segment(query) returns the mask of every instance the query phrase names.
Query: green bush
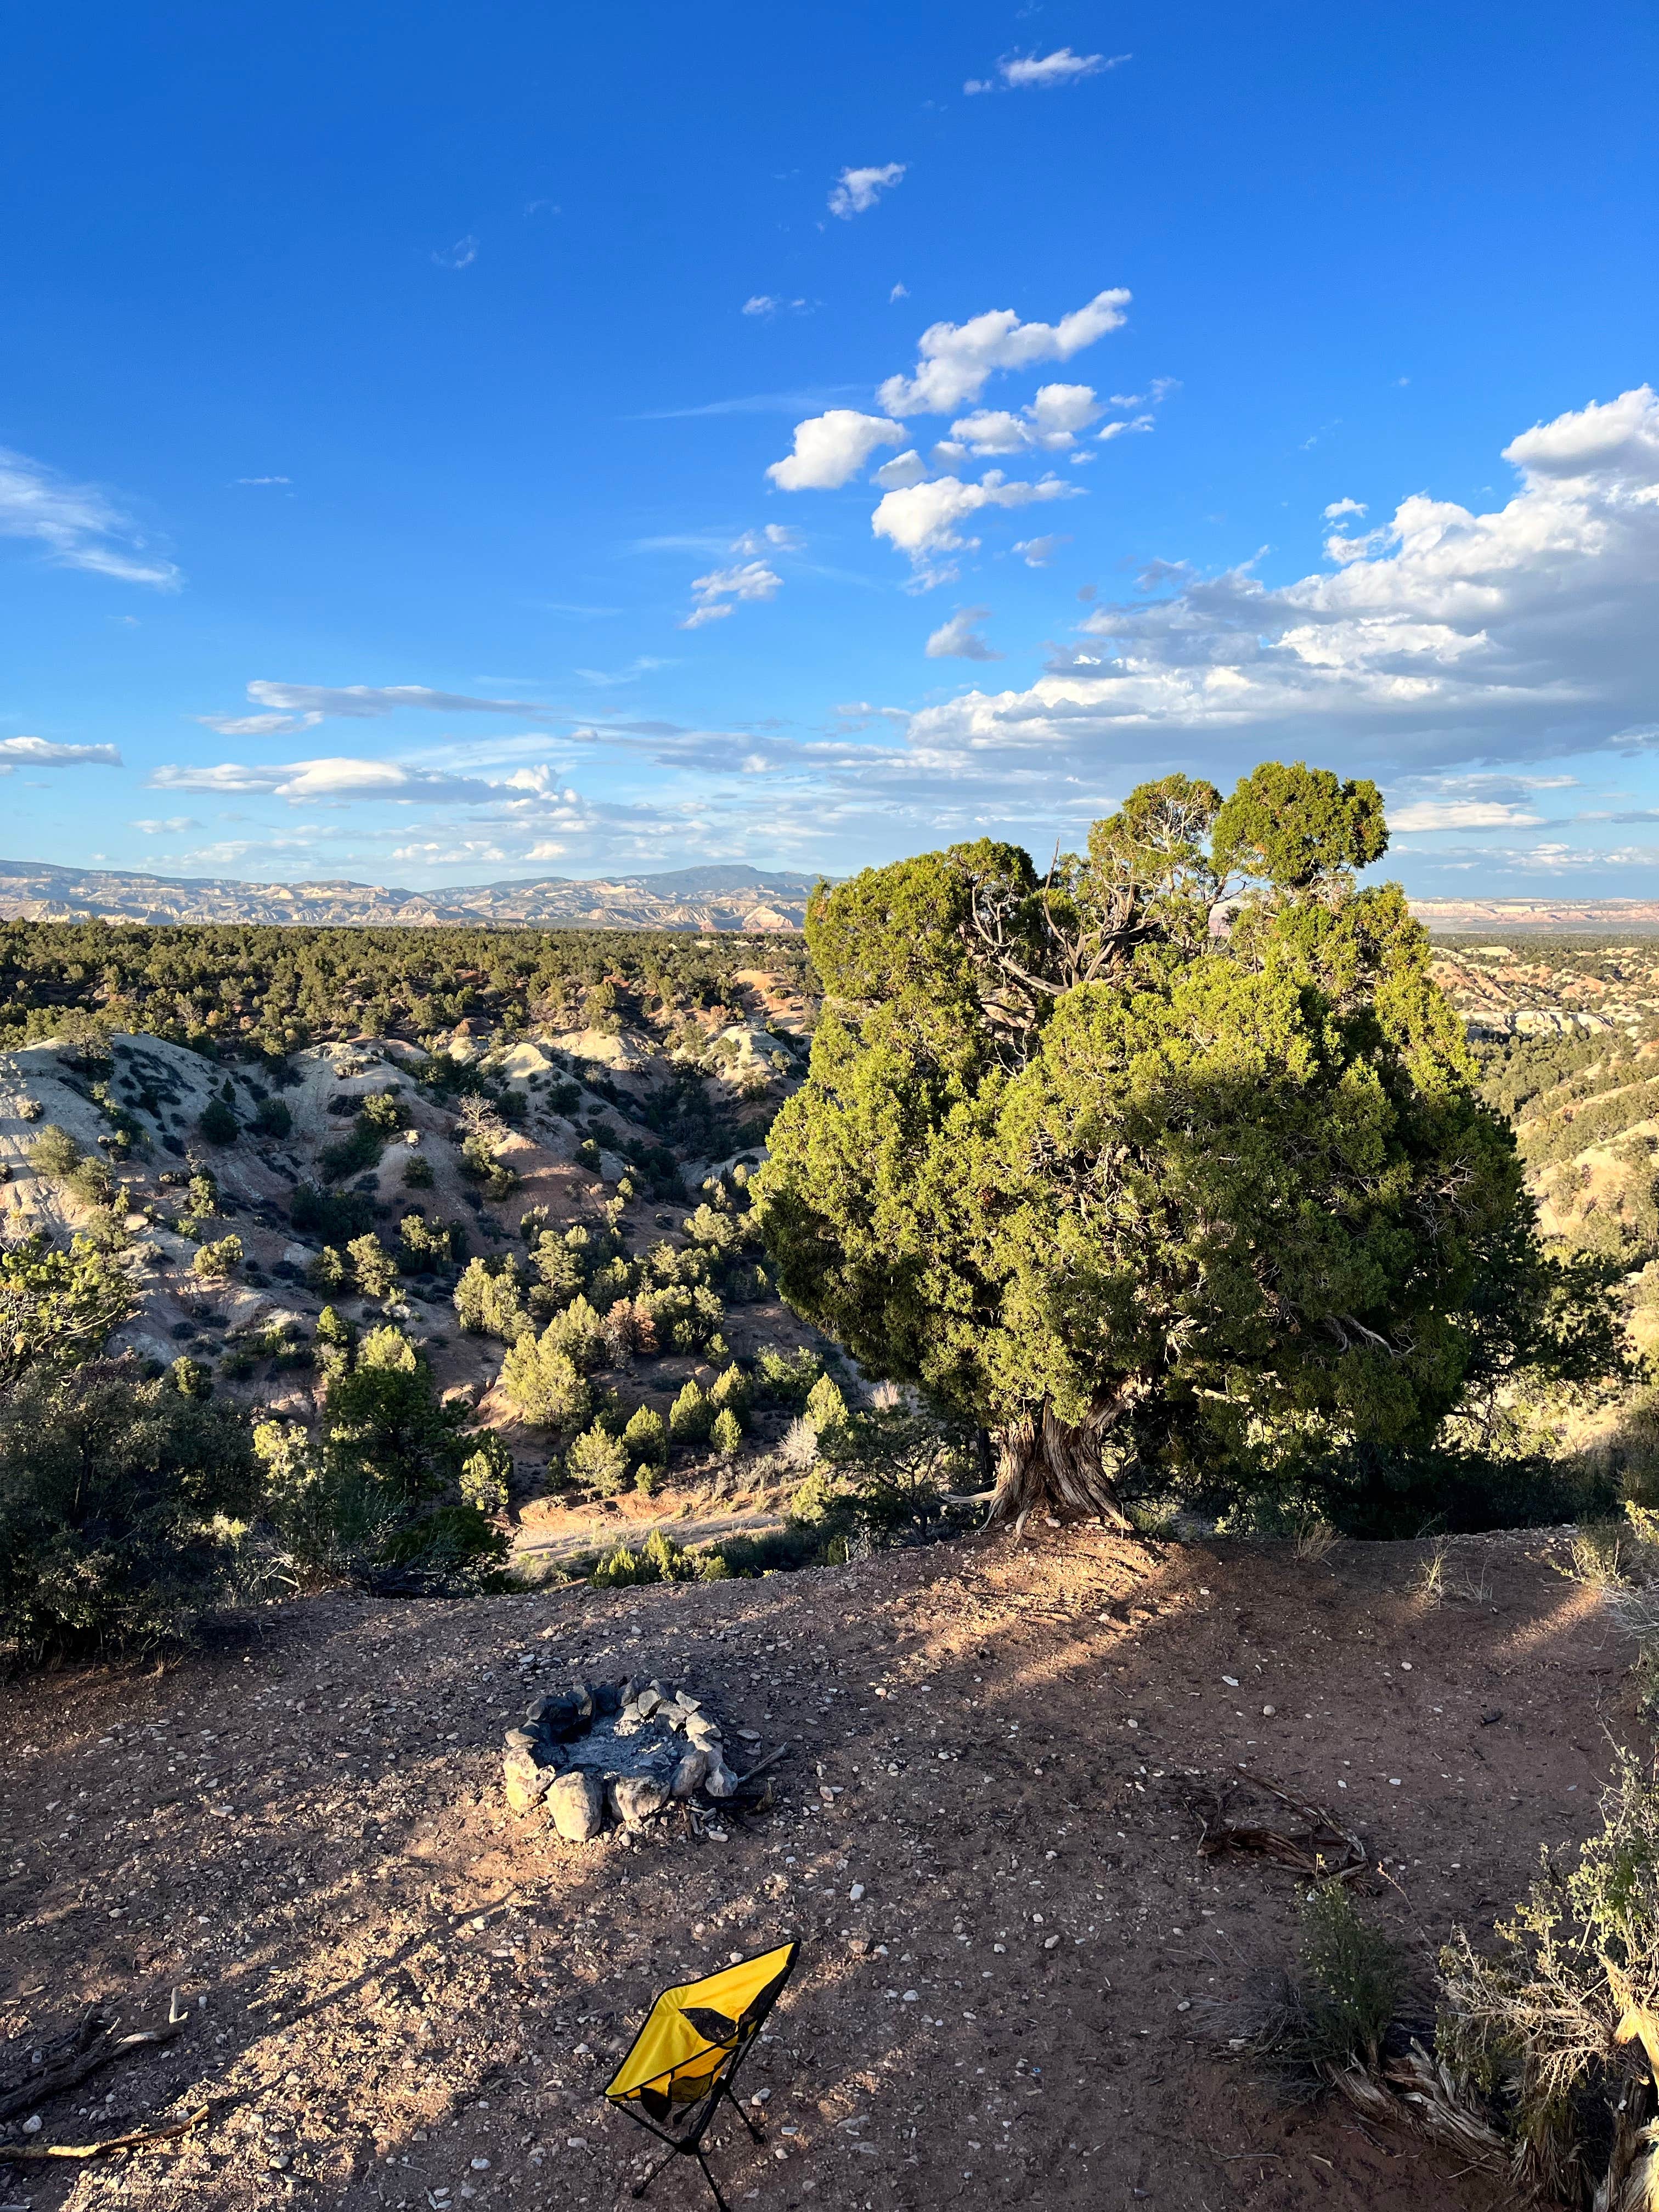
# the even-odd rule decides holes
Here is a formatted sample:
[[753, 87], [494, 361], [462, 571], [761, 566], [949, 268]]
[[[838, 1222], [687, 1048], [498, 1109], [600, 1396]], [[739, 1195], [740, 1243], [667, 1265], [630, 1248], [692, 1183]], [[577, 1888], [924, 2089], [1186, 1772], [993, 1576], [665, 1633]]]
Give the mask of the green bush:
[[848, 1410], [843, 1394], [833, 1378], [824, 1373], [813, 1385], [805, 1400], [804, 1417], [824, 1443], [830, 1443], [845, 1429], [848, 1419]]
[[418, 1212], [410, 1212], [399, 1223], [400, 1265], [408, 1272], [424, 1275], [446, 1270], [464, 1256], [466, 1239], [460, 1225], [435, 1219], [428, 1220]]
[[661, 1416], [648, 1406], [641, 1405], [634, 1410], [623, 1431], [622, 1440], [631, 1458], [640, 1465], [659, 1469], [666, 1464], [668, 1455], [668, 1437]]
[[234, 1589], [246, 1521], [257, 1505], [258, 1482], [246, 1417], [235, 1410], [182, 1392], [168, 1380], [140, 1382], [130, 1362], [87, 1367], [66, 1377], [33, 1377], [0, 1411], [0, 1622], [21, 1656], [147, 1646], [179, 1634]]
[[672, 1441], [683, 1444], [707, 1441], [714, 1423], [714, 1408], [694, 1379], [688, 1379], [673, 1402], [667, 1425]]
[[523, 1304], [515, 1264], [510, 1255], [499, 1260], [474, 1259], [469, 1262], [454, 1290], [453, 1303], [463, 1328], [470, 1333], [489, 1334], [512, 1344], [530, 1328], [530, 1318]]
[[746, 1424], [750, 1399], [750, 1385], [743, 1370], [733, 1362], [726, 1366], [718, 1376], [709, 1393], [711, 1402], [718, 1408], [730, 1407], [741, 1423]]
[[222, 1239], [201, 1245], [193, 1255], [191, 1262], [192, 1271], [198, 1278], [209, 1280], [223, 1280], [233, 1277], [244, 1263], [245, 1255], [243, 1243], [239, 1234], [232, 1233]]
[[736, 1414], [730, 1407], [726, 1407], [716, 1414], [712, 1425], [711, 1441], [721, 1458], [729, 1461], [736, 1456], [741, 1446], [743, 1431]]
[[213, 1096], [207, 1102], [198, 1125], [202, 1138], [218, 1147], [234, 1142], [240, 1133], [240, 1125], [232, 1107], [222, 1097]]
[[374, 1201], [365, 1194], [325, 1191], [314, 1183], [303, 1182], [295, 1188], [289, 1202], [290, 1218], [297, 1232], [315, 1237], [319, 1241], [342, 1247], [352, 1237], [372, 1227], [375, 1218]]
[[345, 1287], [349, 1279], [348, 1268], [343, 1253], [333, 1245], [326, 1245], [307, 1266], [307, 1281], [312, 1288], [327, 1293], [337, 1293]]
[[398, 1273], [396, 1261], [380, 1243], [379, 1237], [371, 1231], [350, 1242], [345, 1255], [358, 1288], [364, 1297], [385, 1302], [395, 1296], [398, 1287]]
[[27, 1159], [36, 1175], [60, 1181], [71, 1174], [82, 1161], [82, 1155], [78, 1143], [58, 1125], [47, 1123], [28, 1149]]
[[759, 1349], [755, 1360], [755, 1382], [760, 1394], [776, 1404], [803, 1406], [824, 1370], [821, 1358], [805, 1346], [791, 1352], [769, 1345]]
[[422, 1153], [414, 1152], [406, 1161], [402, 1171], [402, 1181], [404, 1187], [410, 1188], [432, 1188], [434, 1184], [434, 1174], [429, 1160]]
[[262, 1135], [278, 1140], [287, 1138], [292, 1132], [293, 1119], [290, 1109], [285, 1102], [275, 1097], [268, 1097], [258, 1103], [254, 1119], [254, 1127]]
[[527, 1329], [507, 1354], [501, 1373], [503, 1392], [521, 1418], [535, 1427], [569, 1429], [588, 1419], [592, 1408], [592, 1389], [567, 1352], [551, 1340], [545, 1331], [539, 1338]]
[[601, 1498], [613, 1497], [622, 1489], [628, 1473], [628, 1457], [621, 1441], [596, 1425], [574, 1440], [566, 1455], [566, 1469], [571, 1479]]
[[507, 1512], [513, 1463], [507, 1447], [493, 1432], [482, 1433], [478, 1449], [463, 1462], [458, 1484], [463, 1502], [493, 1519], [498, 1519]]
[[584, 1371], [594, 1371], [608, 1364], [610, 1355], [600, 1316], [585, 1296], [579, 1296], [550, 1320], [544, 1334], [545, 1341], [565, 1353]]
[[319, 1160], [319, 1170], [325, 1183], [335, 1183], [377, 1166], [386, 1142], [385, 1133], [370, 1121], [360, 1116], [347, 1136], [323, 1149]]
[[1263, 2046], [1281, 2062], [1327, 2084], [1354, 2067], [1373, 2075], [1406, 1981], [1401, 1955], [1391, 1938], [1364, 1920], [1346, 1885], [1334, 1881], [1314, 1885], [1304, 1894], [1300, 1910], [1300, 1971], [1286, 1979], [1279, 2015], [1262, 2039]]
[[344, 1349], [336, 1351], [316, 1435], [273, 1422], [260, 1425], [254, 1441], [265, 1470], [267, 1510], [302, 1580], [348, 1577], [390, 1593], [477, 1588], [497, 1577], [508, 1550], [506, 1539], [462, 1490], [462, 1477], [479, 1453], [500, 1468], [461, 1405], [441, 1400], [430, 1370], [410, 1340], [392, 1327], [369, 1331], [353, 1359]]

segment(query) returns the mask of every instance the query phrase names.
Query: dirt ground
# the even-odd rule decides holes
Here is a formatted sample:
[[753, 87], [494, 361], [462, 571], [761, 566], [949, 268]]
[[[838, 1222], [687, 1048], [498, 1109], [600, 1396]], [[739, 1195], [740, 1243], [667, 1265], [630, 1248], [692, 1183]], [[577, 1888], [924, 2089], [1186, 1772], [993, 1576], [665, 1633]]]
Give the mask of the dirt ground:
[[[652, 2143], [598, 2094], [655, 1990], [799, 1931], [803, 1960], [742, 2085], [760, 2098], [765, 2148], [724, 2124], [712, 2159], [732, 2208], [1019, 2205], [1203, 2212], [1494, 2206], [1482, 2184], [1420, 2141], [1368, 2131], [1343, 2105], [1294, 2106], [1227, 2049], [1246, 2003], [1292, 1954], [1295, 1884], [1270, 1864], [1200, 1859], [1201, 1797], [1251, 1768], [1338, 1811], [1370, 1844], [1366, 1905], [1426, 1964], [1454, 1922], [1486, 1933], [1550, 1846], [1586, 1832], [1616, 1737], [1634, 1732], [1626, 1649], [1592, 1592], [1562, 1576], [1564, 1540], [1533, 1534], [1455, 1542], [1439, 1603], [1419, 1590], [1425, 1547], [1340, 1545], [1320, 1560], [1250, 1545], [1156, 1546], [1044, 1529], [764, 1580], [443, 1602], [318, 1598], [278, 1606], [166, 1671], [95, 1670], [34, 1676], [0, 1692], [0, 2081], [94, 2000], [139, 2027], [162, 2022], [174, 1984], [192, 2008], [178, 2039], [115, 2063], [10, 2142], [88, 2142], [208, 2105], [208, 2122], [168, 2149], [70, 2166], [0, 2162], [0, 2207], [400, 2207], [623, 2204]], [[628, 1673], [688, 1682], [767, 1752], [789, 1743], [779, 1806], [699, 1842], [678, 1825], [645, 1842], [570, 1846], [502, 1804], [499, 1742], [529, 1692]], [[679, 2162], [650, 2197], [671, 2209], [709, 2202], [694, 2167]]]

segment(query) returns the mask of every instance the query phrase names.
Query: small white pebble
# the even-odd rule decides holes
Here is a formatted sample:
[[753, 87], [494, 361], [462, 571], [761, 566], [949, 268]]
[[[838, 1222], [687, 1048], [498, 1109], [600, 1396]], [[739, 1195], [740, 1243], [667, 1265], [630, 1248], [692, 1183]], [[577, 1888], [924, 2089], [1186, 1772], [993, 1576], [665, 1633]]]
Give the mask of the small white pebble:
[[849, 1901], [854, 1903], [860, 1902], [866, 1894], [865, 1887], [862, 1883], [855, 1883], [851, 1886], [849, 1892]]
[[1398, 1787], [1401, 1785], [1401, 1778], [1389, 1778], [1389, 1786]]
[[1412, 1662], [1402, 1661], [1399, 1662], [1402, 1671], [1413, 1671]]
[[1237, 1689], [1239, 1686], [1238, 1680], [1230, 1675], [1222, 1675], [1221, 1680], [1225, 1686]]
[[483, 2172], [489, 2169], [491, 2160], [486, 2156], [479, 2156], [472, 2159], [471, 2162], [471, 2171]]
[[1060, 1939], [1057, 1934], [1046, 1938], [1043, 1948], [1047, 1950], [1051, 1950], [1058, 1947]]
[[1273, 1704], [1265, 1705], [1261, 1709], [1263, 1717], [1273, 1717], [1276, 1712], [1276, 1708]]
[[23, 2131], [27, 2134], [33, 2134], [40, 2131], [43, 2125], [41, 2115], [34, 2114], [28, 2117], [23, 2123]]

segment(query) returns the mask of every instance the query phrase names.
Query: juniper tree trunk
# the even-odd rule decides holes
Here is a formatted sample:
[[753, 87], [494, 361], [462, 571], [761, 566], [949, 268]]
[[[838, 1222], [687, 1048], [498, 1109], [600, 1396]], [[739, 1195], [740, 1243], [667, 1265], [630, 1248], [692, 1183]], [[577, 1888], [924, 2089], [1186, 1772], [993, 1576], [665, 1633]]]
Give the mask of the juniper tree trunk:
[[1047, 1511], [1062, 1517], [1099, 1517], [1114, 1528], [1127, 1530], [1132, 1526], [1102, 1462], [1101, 1443], [1115, 1416], [1111, 1413], [1075, 1425], [1059, 1419], [1046, 1401], [1039, 1413], [1007, 1424], [999, 1433], [999, 1477], [988, 1519], [993, 1522], [1022, 1520], [1032, 1511]]

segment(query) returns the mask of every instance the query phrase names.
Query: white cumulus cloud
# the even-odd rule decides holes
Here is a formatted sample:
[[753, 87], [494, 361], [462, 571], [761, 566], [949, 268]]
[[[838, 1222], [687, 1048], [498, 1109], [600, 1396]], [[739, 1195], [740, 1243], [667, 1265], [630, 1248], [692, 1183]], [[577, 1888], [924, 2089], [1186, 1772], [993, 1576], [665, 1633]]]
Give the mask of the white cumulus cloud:
[[951, 440], [963, 443], [976, 455], [1004, 454], [1029, 450], [1064, 451], [1074, 446], [1077, 434], [1099, 416], [1102, 409], [1092, 388], [1085, 385], [1048, 384], [1039, 387], [1033, 399], [1018, 416], [1006, 410], [980, 410], [951, 423]]
[[1121, 288], [1102, 291], [1081, 307], [1062, 317], [1058, 323], [1022, 322], [1013, 309], [989, 310], [959, 325], [940, 320], [925, 330], [919, 343], [919, 362], [914, 377], [890, 376], [878, 389], [878, 402], [894, 418], [918, 413], [951, 413], [978, 398], [990, 376], [998, 371], [1026, 368], [1048, 360], [1066, 360], [1123, 324], [1131, 294]]
[[990, 617], [991, 609], [975, 605], [961, 611], [930, 635], [925, 647], [926, 656], [932, 659], [960, 658], [977, 661], [989, 661], [1002, 658], [987, 641], [976, 626]]
[[892, 422], [848, 409], [835, 409], [796, 424], [792, 454], [768, 467], [767, 475], [780, 490], [836, 489], [860, 471], [878, 446], [902, 443], [903, 434]]
[[108, 744], [80, 744], [54, 742], [33, 735], [23, 735], [0, 741], [0, 759], [9, 766], [26, 765], [49, 767], [86, 764], [122, 766], [122, 757], [117, 746]]
[[1000, 471], [990, 471], [981, 483], [965, 483], [952, 477], [934, 478], [884, 494], [872, 514], [871, 529], [917, 561], [935, 552], [959, 550], [966, 542], [957, 532], [957, 526], [969, 515], [987, 507], [1013, 507], [1077, 495], [1077, 487], [1058, 478], [1044, 478], [1039, 482], [1005, 481]]
[[897, 186], [906, 173], [906, 164], [893, 162], [878, 167], [844, 167], [828, 199], [830, 212], [847, 221], [874, 207], [883, 191]]
[[1267, 739], [1289, 750], [1339, 744], [1354, 767], [1467, 761], [1500, 744], [1512, 758], [1540, 758], [1609, 746], [1655, 747], [1659, 678], [1659, 394], [1645, 385], [1522, 432], [1504, 453], [1520, 482], [1506, 504], [1483, 513], [1419, 492], [1403, 500], [1372, 547], [1336, 568], [1271, 587], [1245, 568], [1207, 576], [1177, 563], [1149, 570], [1140, 599], [1092, 611], [1080, 626], [1084, 643], [1027, 690], [967, 696], [916, 715], [912, 741], [935, 749], [1040, 749], [1051, 762], [1168, 756], [1178, 748], [1224, 767]]

